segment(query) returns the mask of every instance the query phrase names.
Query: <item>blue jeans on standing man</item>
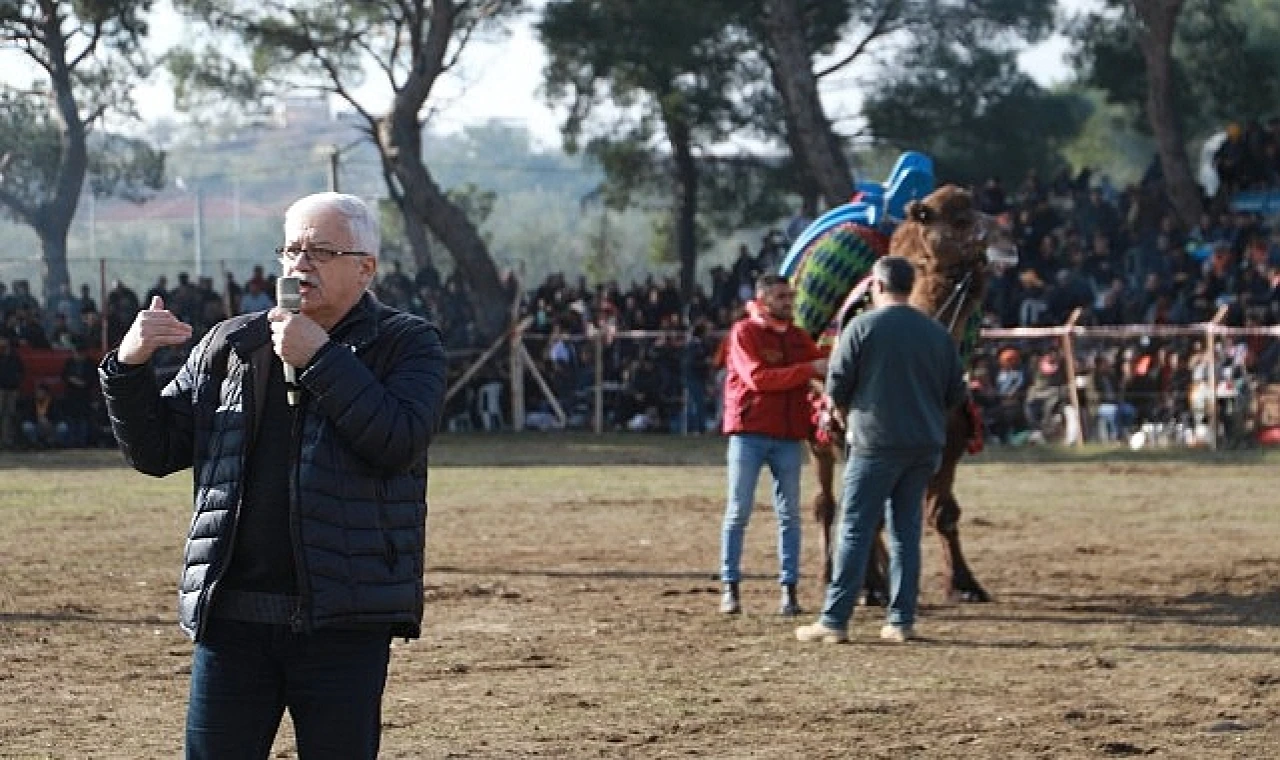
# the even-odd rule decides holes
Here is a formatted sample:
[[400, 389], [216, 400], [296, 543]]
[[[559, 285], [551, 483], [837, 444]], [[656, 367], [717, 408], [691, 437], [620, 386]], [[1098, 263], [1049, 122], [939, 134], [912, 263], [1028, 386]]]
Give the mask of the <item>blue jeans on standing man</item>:
[[319, 758], [376, 758], [380, 742], [381, 703], [390, 653], [390, 631], [326, 629], [307, 634], [292, 632], [289, 626], [213, 618], [194, 650], [186, 733], [186, 757], [190, 760], [233, 758], [267, 758], [286, 706], [291, 714], [300, 760]]
[[800, 477], [803, 455], [801, 441], [754, 434], [734, 434], [729, 437], [727, 456], [729, 495], [723, 523], [720, 580], [725, 583], [737, 583], [740, 579], [740, 562], [744, 536], [754, 505], [755, 492], [761, 470], [767, 463], [774, 479], [773, 503], [778, 523], [779, 582], [783, 584], [797, 584], [799, 576], [799, 560], [801, 548]]
[[839, 540], [834, 559], [833, 578], [828, 588], [820, 621], [827, 628], [845, 631], [861, 590], [873, 542], [882, 515], [889, 529], [888, 547], [890, 596], [886, 622], [905, 628], [914, 624], [918, 598], [921, 557], [922, 505], [928, 482], [941, 463], [941, 452], [933, 450], [859, 453], [851, 455], [845, 467]]

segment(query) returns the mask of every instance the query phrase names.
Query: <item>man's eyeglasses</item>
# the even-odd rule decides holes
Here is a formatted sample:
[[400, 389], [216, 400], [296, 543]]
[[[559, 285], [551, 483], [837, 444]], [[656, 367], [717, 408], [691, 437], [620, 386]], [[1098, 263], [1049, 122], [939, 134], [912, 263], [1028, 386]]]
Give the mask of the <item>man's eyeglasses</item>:
[[369, 253], [353, 251], [342, 251], [313, 247], [303, 249], [287, 246], [279, 246], [274, 249], [279, 258], [290, 263], [294, 263], [300, 260], [304, 254], [312, 262], [316, 264], [323, 264], [341, 256], [369, 256]]

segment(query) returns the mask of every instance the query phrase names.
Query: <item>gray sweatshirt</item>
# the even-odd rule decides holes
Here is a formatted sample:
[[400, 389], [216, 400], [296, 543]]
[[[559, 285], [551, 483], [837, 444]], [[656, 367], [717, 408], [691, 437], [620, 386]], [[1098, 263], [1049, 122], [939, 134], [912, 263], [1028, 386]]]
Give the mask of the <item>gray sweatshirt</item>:
[[961, 361], [954, 340], [941, 324], [909, 305], [889, 305], [858, 316], [843, 329], [829, 365], [826, 389], [835, 405], [847, 412], [848, 440], [854, 452], [941, 449], [946, 443], [946, 420], [949, 410], [962, 402], [966, 394]]

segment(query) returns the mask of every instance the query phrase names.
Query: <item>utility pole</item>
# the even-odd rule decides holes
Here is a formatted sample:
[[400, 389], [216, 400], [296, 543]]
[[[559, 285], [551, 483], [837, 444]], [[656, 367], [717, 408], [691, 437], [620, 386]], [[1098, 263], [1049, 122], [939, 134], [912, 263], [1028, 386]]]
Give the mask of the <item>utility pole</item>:
[[237, 174], [233, 180], [233, 229], [237, 237], [237, 243], [241, 230], [241, 184], [239, 176]]
[[87, 195], [88, 217], [89, 259], [97, 259], [96, 232], [96, 196], [90, 187]]
[[317, 153], [326, 156], [328, 160], [328, 180], [329, 190], [333, 192], [340, 192], [340, 163], [342, 155], [368, 141], [366, 137], [361, 137], [341, 147], [335, 144], [322, 144], [316, 148]]
[[203, 189], [201, 184], [195, 183], [194, 239], [195, 247], [195, 275], [197, 283], [203, 274], [204, 253], [203, 246], [204, 241], [203, 226]]

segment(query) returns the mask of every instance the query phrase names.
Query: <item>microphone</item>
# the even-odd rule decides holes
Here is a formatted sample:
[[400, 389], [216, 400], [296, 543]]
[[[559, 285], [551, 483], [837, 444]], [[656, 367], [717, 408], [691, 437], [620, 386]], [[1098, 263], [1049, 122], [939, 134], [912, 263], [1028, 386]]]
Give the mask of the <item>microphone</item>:
[[[282, 276], [277, 278], [276, 296], [277, 306], [296, 314], [300, 312], [301, 307], [300, 278], [292, 276]], [[282, 360], [288, 403], [292, 407], [296, 407], [300, 404], [301, 396], [301, 388], [297, 385], [296, 368]]]

